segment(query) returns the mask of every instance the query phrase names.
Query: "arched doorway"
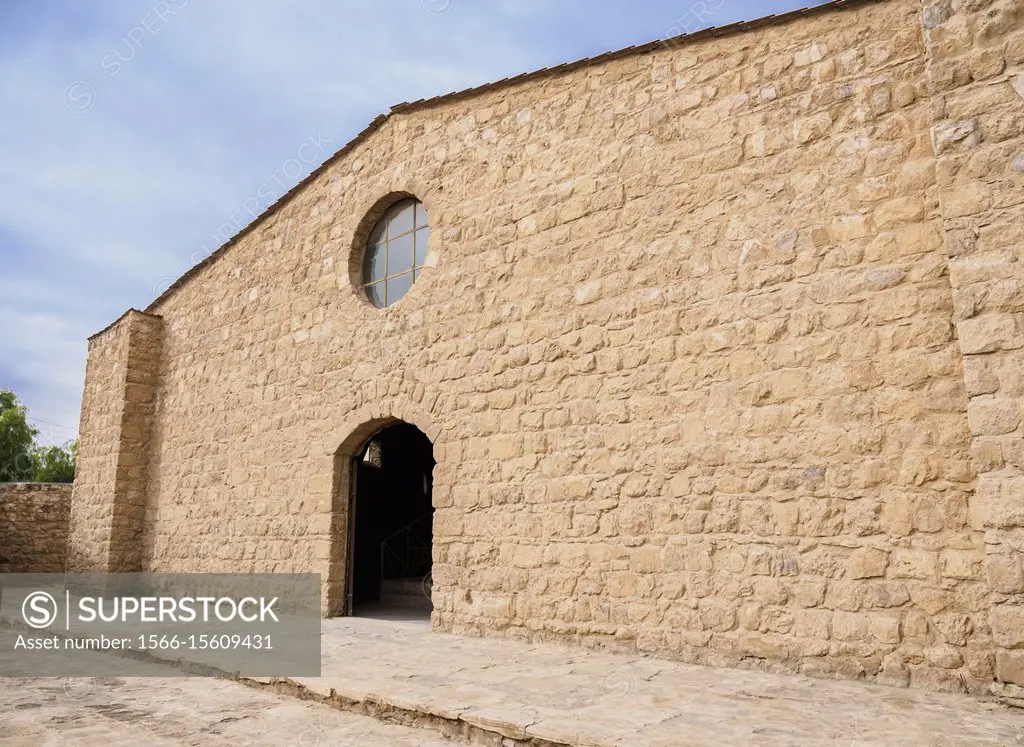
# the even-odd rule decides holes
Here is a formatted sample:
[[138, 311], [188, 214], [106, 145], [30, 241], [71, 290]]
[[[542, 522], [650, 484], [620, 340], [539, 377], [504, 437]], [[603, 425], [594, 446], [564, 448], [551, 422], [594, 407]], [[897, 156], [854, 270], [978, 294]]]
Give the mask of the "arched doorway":
[[365, 442], [352, 458], [349, 521], [346, 612], [350, 615], [419, 616], [429, 618], [432, 608], [430, 597], [433, 532], [432, 478], [435, 463], [432, 442], [416, 426], [403, 422], [397, 422], [378, 431]]

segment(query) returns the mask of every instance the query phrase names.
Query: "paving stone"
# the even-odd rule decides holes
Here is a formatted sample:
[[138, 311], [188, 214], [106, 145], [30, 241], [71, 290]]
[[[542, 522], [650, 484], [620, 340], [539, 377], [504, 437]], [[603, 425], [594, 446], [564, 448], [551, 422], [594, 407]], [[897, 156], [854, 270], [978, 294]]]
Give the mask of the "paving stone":
[[993, 700], [857, 682], [697, 666], [672, 661], [554, 645], [467, 637], [434, 633], [428, 624], [359, 618], [340, 618], [324, 622], [322, 677], [302, 681], [314, 693], [345, 692], [357, 700], [378, 699], [468, 722], [505, 736], [527, 735], [565, 744], [596, 745], [836, 744], [922, 746], [1024, 745], [1024, 712]]
[[76, 747], [178, 747], [185, 745], [208, 747], [325, 747], [336, 745], [351, 747], [441, 747], [454, 744], [434, 732], [384, 723], [368, 717], [301, 702], [287, 696], [259, 692], [239, 683], [197, 678], [106, 678], [102, 679], [0, 678], [0, 747], [45, 747], [64, 745]]

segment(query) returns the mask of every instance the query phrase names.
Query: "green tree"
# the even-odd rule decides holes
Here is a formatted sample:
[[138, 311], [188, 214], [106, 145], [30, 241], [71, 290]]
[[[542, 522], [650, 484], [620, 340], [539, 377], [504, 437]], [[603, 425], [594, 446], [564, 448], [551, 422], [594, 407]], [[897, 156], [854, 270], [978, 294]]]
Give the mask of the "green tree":
[[70, 483], [74, 481], [78, 448], [77, 440], [61, 446], [39, 446], [33, 452], [34, 475], [32, 479], [36, 482], [55, 483]]
[[0, 389], [0, 482], [12, 482], [32, 480], [36, 467], [33, 455], [33, 447], [38, 431], [27, 422], [27, 410], [12, 391]]

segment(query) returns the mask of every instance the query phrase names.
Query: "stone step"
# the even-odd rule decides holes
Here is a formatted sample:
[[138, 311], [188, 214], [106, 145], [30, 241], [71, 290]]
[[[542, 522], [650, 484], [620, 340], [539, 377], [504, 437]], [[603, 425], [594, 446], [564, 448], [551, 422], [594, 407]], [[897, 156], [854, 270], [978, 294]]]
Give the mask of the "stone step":
[[[1024, 713], [992, 698], [894, 687], [850, 680], [827, 680], [750, 670], [711, 668], [624, 652], [602, 651], [525, 641], [435, 633], [428, 622], [349, 617], [323, 621], [321, 677], [241, 678], [225, 672], [206, 671], [253, 687], [400, 724], [434, 729], [446, 736], [493, 747], [677, 747], [681, 745], [782, 744], [803, 747], [837, 744], [899, 745], [903, 747], [995, 747], [1024, 746]], [[190, 671], [189, 662], [181, 659], [164, 664]]]
[[399, 622], [366, 618], [336, 618], [323, 622], [323, 674], [317, 678], [243, 680], [252, 686], [391, 721], [437, 729], [443, 734], [494, 747], [611, 747], [746, 744], [782, 744], [804, 747], [837, 744], [966, 747], [1024, 745], [1024, 713], [991, 699], [843, 680], [824, 680], [752, 670], [719, 669], [638, 655], [491, 638], [474, 638], [434, 632], [426, 622]]

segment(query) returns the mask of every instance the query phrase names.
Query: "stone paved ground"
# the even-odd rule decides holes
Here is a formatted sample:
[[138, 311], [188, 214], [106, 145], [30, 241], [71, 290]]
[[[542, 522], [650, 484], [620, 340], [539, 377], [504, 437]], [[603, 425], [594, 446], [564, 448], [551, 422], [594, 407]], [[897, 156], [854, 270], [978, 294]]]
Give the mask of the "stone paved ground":
[[[310, 697], [338, 695], [352, 707], [402, 715], [428, 714], [457, 734], [468, 723], [485, 742], [496, 746], [504, 736], [583, 746], [676, 747], [696, 745], [807, 745], [835, 747], [894, 745], [901, 747], [1024, 746], [1024, 711], [966, 696], [738, 670], [702, 668], [669, 661], [550, 645], [444, 635], [431, 632], [427, 623], [349, 618], [324, 622], [322, 678], [298, 680]], [[208, 679], [111, 677], [90, 679], [0, 678], [0, 747], [160, 745], [324, 747], [330, 745], [435, 747], [460, 743], [443, 739], [439, 732], [393, 725], [282, 694], [258, 691], [239, 683]]]
[[323, 677], [300, 681], [310, 690], [327, 695], [332, 690], [345, 697], [433, 713], [518, 737], [536, 737], [564, 744], [641, 746], [720, 745], [886, 745], [942, 747], [992, 745], [1024, 745], [1024, 711], [968, 696], [741, 670], [706, 668], [644, 657], [495, 639], [480, 639], [432, 633], [426, 623], [343, 618], [325, 621]]
[[428, 731], [398, 726], [281, 696], [258, 692], [238, 683], [196, 678], [98, 678], [94, 679], [0, 678], [0, 746], [5, 747], [168, 747], [186, 745], [201, 747], [231, 746], [332, 747], [336, 745], [358, 747], [437, 747], [456, 744]]

